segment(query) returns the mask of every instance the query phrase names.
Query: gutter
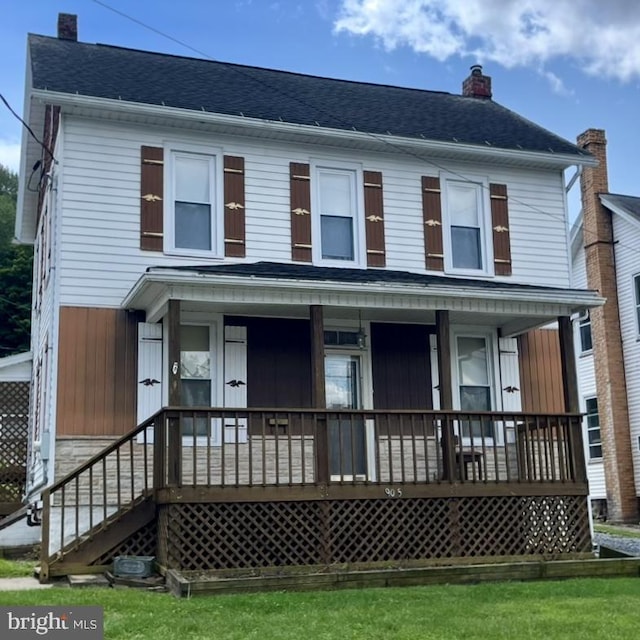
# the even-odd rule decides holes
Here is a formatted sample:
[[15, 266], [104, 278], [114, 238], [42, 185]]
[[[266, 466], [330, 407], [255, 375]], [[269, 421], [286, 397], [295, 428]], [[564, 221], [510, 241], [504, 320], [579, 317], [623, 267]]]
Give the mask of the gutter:
[[[411, 139], [406, 137], [310, 126], [277, 121], [169, 107], [57, 92], [38, 89], [32, 89], [31, 98], [66, 107], [74, 107], [109, 111], [117, 114], [142, 116], [148, 118], [169, 118], [185, 122], [241, 128], [249, 135], [258, 131], [269, 134], [280, 133], [283, 138], [311, 137], [337, 141], [345, 141], [374, 148], [394, 149], [398, 151], [411, 150], [415, 153], [421, 151], [434, 155], [464, 156], [470, 158], [501, 160], [515, 164], [533, 164], [564, 169], [572, 165], [597, 166], [597, 160], [591, 156], [585, 156], [503, 149], [461, 143]], [[423, 159], [428, 163], [428, 156]]]
[[478, 289], [466, 286], [450, 286], [438, 284], [426, 286], [422, 285], [387, 283], [364, 283], [358, 284], [330, 281], [300, 280], [225, 275], [165, 270], [161, 274], [147, 273], [142, 275], [122, 302], [124, 308], [135, 308], [135, 299], [146, 286], [154, 284], [168, 285], [198, 285], [207, 286], [213, 284], [235, 288], [257, 283], [266, 288], [281, 288], [318, 290], [335, 292], [338, 285], [341, 293], [355, 294], [370, 293], [423, 296], [428, 295], [436, 295], [453, 299], [494, 299], [518, 302], [537, 302], [589, 308], [601, 306], [606, 301], [593, 290], [559, 290], [531, 289], [524, 291], [515, 291], [505, 287], [486, 289]]

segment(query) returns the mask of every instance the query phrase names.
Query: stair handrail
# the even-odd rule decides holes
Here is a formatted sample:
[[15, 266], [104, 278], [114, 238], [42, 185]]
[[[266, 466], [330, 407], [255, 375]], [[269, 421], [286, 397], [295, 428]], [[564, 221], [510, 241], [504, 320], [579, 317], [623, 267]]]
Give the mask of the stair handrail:
[[[40, 581], [47, 582], [49, 575], [49, 567], [51, 563], [51, 555], [49, 550], [50, 542], [50, 528], [51, 496], [79, 479], [81, 475], [106, 460], [106, 458], [150, 428], [155, 430], [155, 425], [163, 422], [165, 409], [160, 409], [129, 432], [123, 435], [63, 477], [42, 491], [42, 531]], [[145, 454], [145, 466], [144, 470], [145, 486], [147, 488], [148, 476], [148, 462]], [[76, 527], [78, 520], [78, 513], [80, 505], [76, 502], [75, 506], [76, 512]], [[144, 443], [151, 445], [154, 440], [145, 438]], [[151, 474], [151, 489], [153, 489], [154, 475]], [[78, 531], [76, 531], [76, 539], [68, 544], [73, 544], [78, 538]], [[65, 549], [61, 548], [58, 553], [63, 553]], [[64, 505], [61, 518], [64, 519]], [[132, 503], [135, 499], [134, 497], [128, 504]], [[153, 452], [150, 457], [153, 462]], [[106, 487], [106, 477], [103, 481]], [[102, 523], [107, 518], [103, 517]], [[61, 530], [64, 531], [64, 523]]]

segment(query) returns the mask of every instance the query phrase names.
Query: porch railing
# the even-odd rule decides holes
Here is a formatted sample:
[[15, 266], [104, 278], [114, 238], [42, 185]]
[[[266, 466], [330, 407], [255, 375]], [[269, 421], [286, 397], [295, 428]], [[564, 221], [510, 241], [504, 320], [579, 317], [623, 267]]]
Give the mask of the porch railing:
[[397, 484], [586, 483], [580, 415], [442, 411], [348, 411], [301, 409], [226, 409], [173, 407], [162, 410], [43, 492], [42, 578], [47, 580], [49, 567], [75, 551], [156, 491], [175, 488], [290, 487], [329, 485], [384, 485]]
[[309, 485], [323, 483], [362, 484], [469, 482], [515, 483], [536, 482], [585, 482], [580, 415], [442, 411], [362, 411], [243, 409], [199, 409], [173, 408], [166, 411], [155, 432], [156, 487], [251, 487]]

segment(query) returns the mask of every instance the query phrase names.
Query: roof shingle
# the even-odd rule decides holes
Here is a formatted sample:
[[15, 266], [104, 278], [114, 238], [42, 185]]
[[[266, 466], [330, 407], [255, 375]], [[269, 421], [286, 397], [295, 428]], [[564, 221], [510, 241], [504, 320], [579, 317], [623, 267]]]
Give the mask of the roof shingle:
[[97, 44], [89, 44], [30, 34], [33, 88], [43, 90], [230, 115], [377, 134], [388, 134], [409, 138], [487, 146], [496, 148], [589, 157], [587, 153], [565, 140], [492, 101], [438, 92], [325, 78], [214, 61], [148, 52]]

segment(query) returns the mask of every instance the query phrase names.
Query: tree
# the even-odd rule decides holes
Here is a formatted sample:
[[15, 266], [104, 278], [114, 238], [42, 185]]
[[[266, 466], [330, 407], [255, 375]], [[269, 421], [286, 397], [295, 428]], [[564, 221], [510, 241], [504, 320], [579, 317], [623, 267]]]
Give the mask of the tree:
[[5, 356], [30, 349], [30, 326], [33, 252], [32, 247], [13, 244], [18, 185], [18, 175], [0, 164], [0, 356]]

